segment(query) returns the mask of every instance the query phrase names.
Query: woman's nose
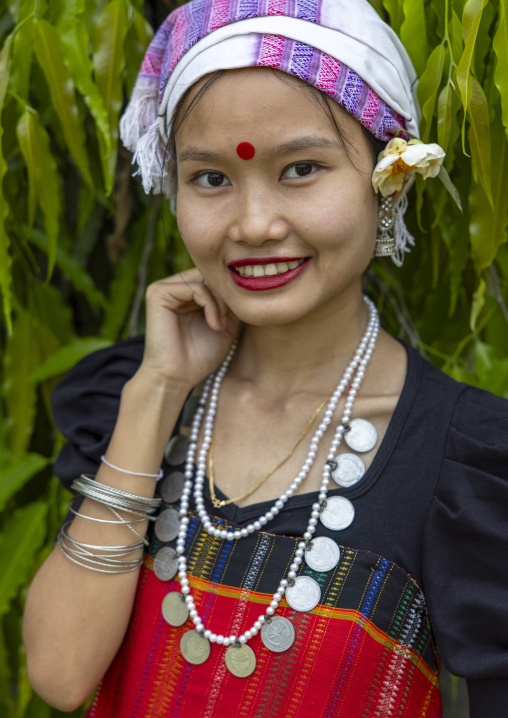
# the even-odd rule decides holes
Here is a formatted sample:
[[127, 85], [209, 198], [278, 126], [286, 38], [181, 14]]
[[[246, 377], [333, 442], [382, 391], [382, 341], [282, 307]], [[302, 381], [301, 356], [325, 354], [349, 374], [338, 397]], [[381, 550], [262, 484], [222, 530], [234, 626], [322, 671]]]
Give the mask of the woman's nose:
[[273, 241], [281, 241], [287, 237], [289, 230], [288, 224], [281, 214], [280, 205], [269, 192], [251, 190], [239, 195], [234, 218], [231, 223], [229, 233], [232, 240], [236, 242], [241, 242], [254, 246], [260, 246], [266, 242]]

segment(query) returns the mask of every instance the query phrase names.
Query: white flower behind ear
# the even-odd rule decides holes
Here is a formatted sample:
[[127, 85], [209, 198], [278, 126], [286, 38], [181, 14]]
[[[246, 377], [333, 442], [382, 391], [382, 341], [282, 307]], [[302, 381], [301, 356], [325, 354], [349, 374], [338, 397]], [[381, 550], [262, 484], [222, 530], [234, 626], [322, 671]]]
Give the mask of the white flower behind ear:
[[393, 138], [387, 145], [384, 151], [380, 154], [378, 162], [374, 170], [372, 182], [375, 191], [385, 197], [390, 196], [403, 188], [406, 177], [409, 173], [416, 172], [420, 173], [424, 179], [436, 177], [440, 172], [441, 166], [446, 152], [437, 144], [425, 144], [418, 140], [411, 140], [407, 142], [400, 138]]

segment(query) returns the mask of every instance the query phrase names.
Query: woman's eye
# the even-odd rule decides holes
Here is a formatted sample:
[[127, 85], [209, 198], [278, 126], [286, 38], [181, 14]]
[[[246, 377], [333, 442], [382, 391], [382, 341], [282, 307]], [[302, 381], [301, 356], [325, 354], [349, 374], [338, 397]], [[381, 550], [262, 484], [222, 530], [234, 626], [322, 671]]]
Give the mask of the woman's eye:
[[216, 172], [206, 172], [196, 177], [196, 182], [201, 186], [207, 188], [216, 188], [225, 186], [230, 184], [229, 180], [222, 173]]
[[313, 163], [307, 162], [302, 162], [291, 166], [285, 170], [284, 175], [285, 177], [290, 179], [295, 178], [305, 177], [311, 175], [317, 167], [317, 165]]

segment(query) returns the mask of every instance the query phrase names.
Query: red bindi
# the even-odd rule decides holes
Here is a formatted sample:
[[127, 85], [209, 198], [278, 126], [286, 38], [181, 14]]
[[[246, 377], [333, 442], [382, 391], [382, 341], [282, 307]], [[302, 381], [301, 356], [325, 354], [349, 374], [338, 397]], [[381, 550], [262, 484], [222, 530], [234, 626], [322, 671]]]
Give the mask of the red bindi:
[[255, 154], [255, 150], [254, 146], [250, 143], [246, 142], [241, 142], [237, 147], [237, 153], [240, 158], [244, 160], [249, 160], [253, 158]]

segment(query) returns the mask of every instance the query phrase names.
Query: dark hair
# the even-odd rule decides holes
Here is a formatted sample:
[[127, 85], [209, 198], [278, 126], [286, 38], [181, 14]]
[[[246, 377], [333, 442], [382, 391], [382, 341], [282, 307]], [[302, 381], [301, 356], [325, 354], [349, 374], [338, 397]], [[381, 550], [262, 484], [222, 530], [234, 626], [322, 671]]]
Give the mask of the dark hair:
[[[170, 157], [176, 157], [176, 134], [187, 118], [211, 87], [223, 74], [225, 70], [220, 70], [210, 74], [183, 112], [183, 109], [188, 98], [193, 91], [197, 83], [188, 88], [179, 100], [175, 108], [166, 150]], [[334, 112], [331, 98], [320, 90], [294, 76], [284, 73], [273, 68], [269, 68], [281, 81], [297, 85], [303, 91], [311, 92], [331, 122], [344, 149], [348, 158], [352, 162], [350, 151], [354, 148], [345, 131], [340, 127]], [[387, 144], [379, 140], [362, 125], [362, 130], [372, 155], [373, 165], [377, 164], [377, 158]], [[176, 174], [176, 162], [173, 170]]]

